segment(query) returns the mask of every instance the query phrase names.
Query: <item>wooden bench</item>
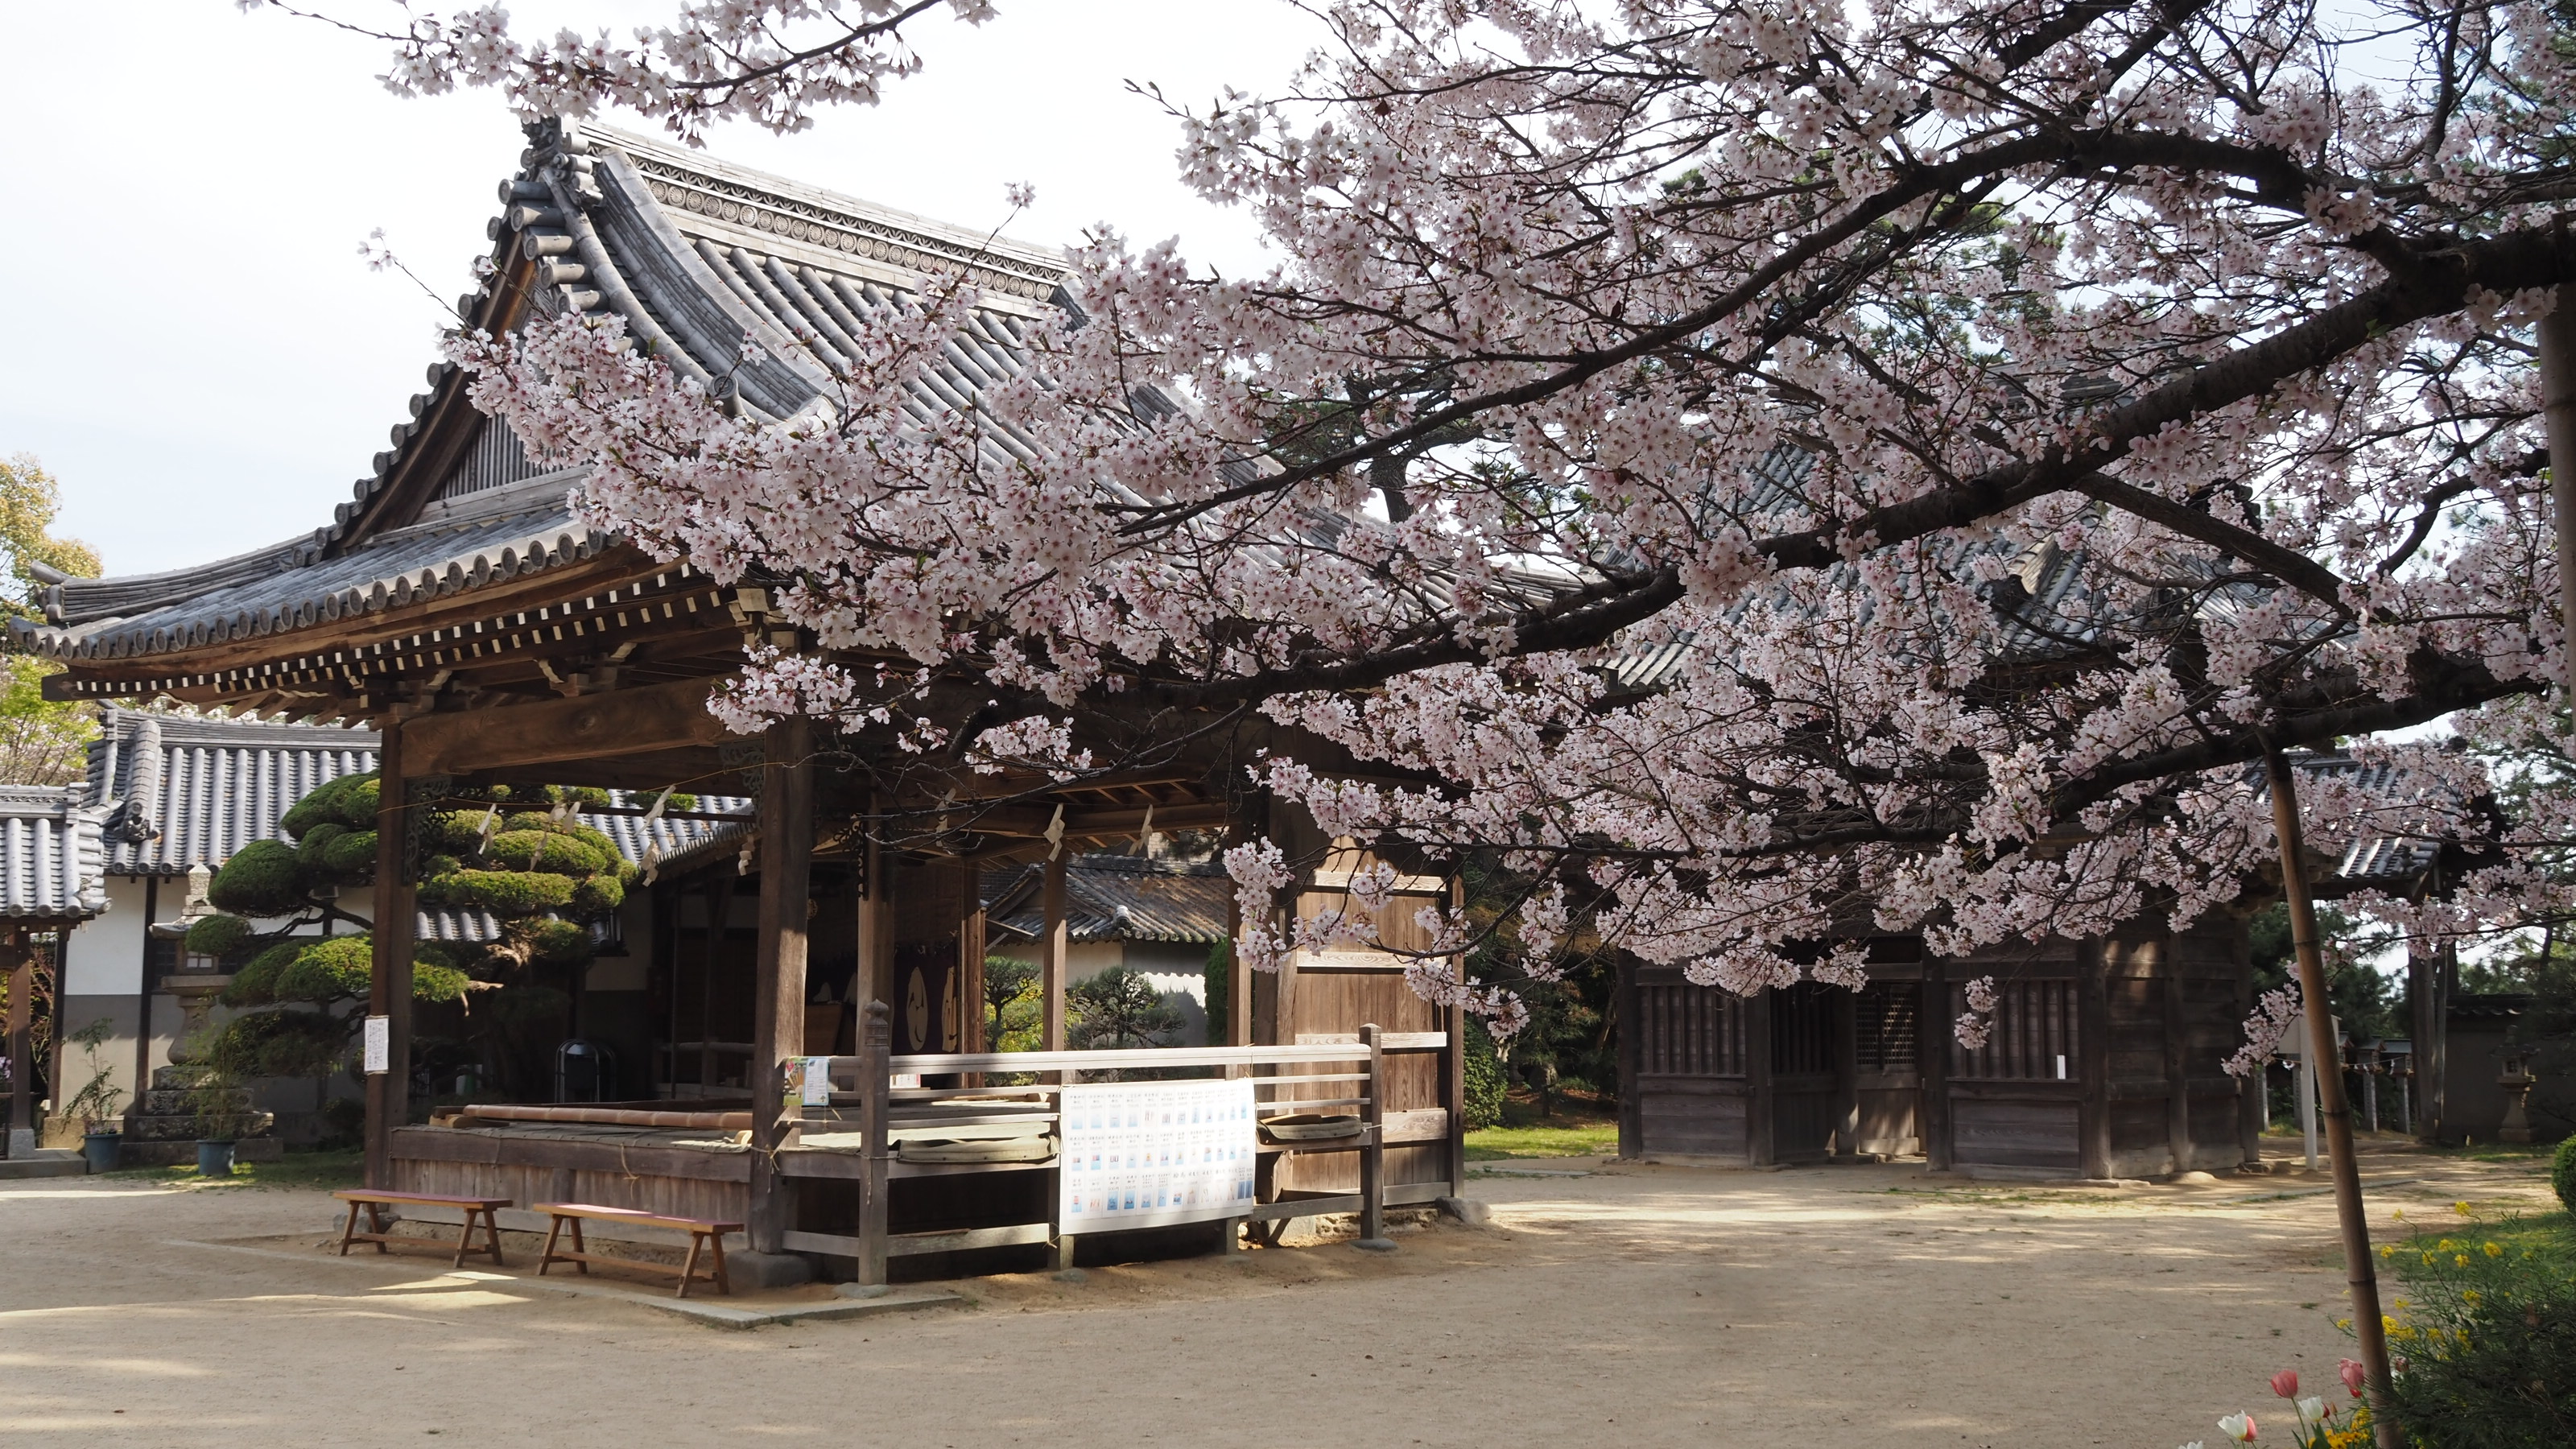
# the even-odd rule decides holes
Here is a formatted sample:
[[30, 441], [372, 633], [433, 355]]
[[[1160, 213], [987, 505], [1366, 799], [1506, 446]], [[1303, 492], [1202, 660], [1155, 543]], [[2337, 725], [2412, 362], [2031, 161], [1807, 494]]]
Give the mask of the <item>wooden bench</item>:
[[[395, 1206], [430, 1206], [459, 1208], [464, 1212], [460, 1234], [453, 1246], [452, 1267], [461, 1267], [469, 1253], [487, 1254], [496, 1266], [505, 1266], [494, 1215], [498, 1208], [511, 1205], [512, 1200], [360, 1189], [336, 1191], [334, 1197], [350, 1204], [339, 1254], [345, 1258], [353, 1242], [373, 1242], [381, 1255], [392, 1245], [449, 1248], [444, 1238], [388, 1232], [383, 1209]], [[485, 1233], [485, 1247], [471, 1246], [478, 1221]], [[363, 1208], [368, 1218], [368, 1232], [357, 1231], [358, 1215]]]
[[[539, 1271], [541, 1277], [556, 1262], [570, 1262], [584, 1275], [594, 1263], [677, 1277], [677, 1296], [685, 1299], [692, 1283], [712, 1281], [721, 1294], [731, 1295], [721, 1238], [724, 1233], [742, 1231], [744, 1224], [654, 1214], [633, 1210], [583, 1204], [537, 1203], [532, 1209], [552, 1216]], [[689, 1233], [689, 1250], [680, 1266], [586, 1252], [582, 1225], [585, 1220], [664, 1229]], [[573, 1246], [570, 1252], [557, 1252], [556, 1241], [569, 1224]], [[712, 1276], [701, 1276], [697, 1270], [703, 1253], [712, 1251]]]

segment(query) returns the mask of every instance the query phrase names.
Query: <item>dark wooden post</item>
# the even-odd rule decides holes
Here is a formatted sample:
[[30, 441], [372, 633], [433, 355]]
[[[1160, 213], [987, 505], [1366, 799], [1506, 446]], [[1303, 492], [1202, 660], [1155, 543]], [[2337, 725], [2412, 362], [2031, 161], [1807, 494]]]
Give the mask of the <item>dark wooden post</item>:
[[963, 1019], [959, 1035], [960, 1051], [972, 1054], [989, 1050], [985, 1033], [984, 1012], [987, 917], [980, 904], [980, 873], [972, 864], [959, 867], [964, 872], [969, 910], [963, 918], [960, 931], [960, 982], [958, 998]]
[[13, 1157], [22, 1143], [32, 1151], [34, 1136], [32, 1081], [34, 1058], [31, 1043], [34, 974], [32, 953], [28, 948], [23, 927], [13, 925], [7, 929], [5, 943], [0, 943], [0, 958], [8, 965], [8, 996], [6, 1012], [7, 1052], [10, 1071], [9, 1131], [8, 1146]]
[[1366, 1100], [1360, 1167], [1360, 1238], [1369, 1244], [1384, 1243], [1384, 1180], [1385, 1056], [1379, 1027], [1372, 1023], [1360, 1027], [1359, 1039], [1367, 1054]]
[[[890, 1001], [894, 991], [891, 944], [893, 927], [891, 868], [871, 825], [861, 856], [862, 889], [857, 907], [856, 933], [858, 960], [853, 979], [854, 999], [861, 1001]], [[872, 799], [871, 814], [876, 810]]]
[[[2308, 1033], [2307, 1056], [2314, 1063], [2318, 1113], [2324, 1126], [2337, 1207], [2356, 1344], [2375, 1403], [2385, 1406], [2392, 1386], [2383, 1319], [2355, 1155], [2351, 1117], [2306, 872], [2305, 851], [2292, 771], [2286, 756], [2275, 749], [2266, 760], [2284, 887]], [[2395, 1422], [2383, 1412], [2373, 1415], [2380, 1449], [2403, 1449]]]
[[2106, 1179], [2112, 1175], [2111, 1123], [2109, 1106], [2110, 1038], [2107, 980], [2110, 959], [2117, 947], [2108, 938], [2096, 938], [2080, 944], [2077, 950], [2077, 1027], [2072, 1045], [2077, 1060], [2079, 1173], [2088, 1179]]
[[1042, 882], [1043, 933], [1041, 947], [1042, 1004], [1041, 1051], [1065, 1051], [1065, 997], [1069, 933], [1066, 918], [1066, 859], [1060, 845], [1044, 864]]
[[857, 1032], [860, 1061], [860, 1083], [863, 1094], [861, 1119], [863, 1163], [859, 1231], [861, 1250], [856, 1266], [856, 1282], [869, 1287], [887, 1282], [888, 1199], [890, 1146], [887, 1140], [891, 1009], [883, 1000], [869, 999], [860, 1013]]
[[791, 1214], [791, 1188], [781, 1180], [774, 1155], [783, 1139], [786, 1063], [803, 1051], [813, 807], [809, 762], [812, 725], [804, 716], [791, 716], [768, 729], [759, 810], [761, 845], [758, 944], [753, 1055], [750, 1065], [754, 1135], [746, 1235], [754, 1253], [780, 1253]]
[[2163, 1039], [2163, 1063], [2168, 1093], [2168, 1133], [2173, 1172], [2179, 1173], [2196, 1168], [2187, 1059], [2185, 986], [2180, 973], [2182, 963], [2168, 941], [2158, 960]]
[[1836, 1117], [1832, 1146], [1837, 1157], [1850, 1158], [1858, 1153], [1859, 1112], [1858, 1107], [1858, 991], [1832, 987], [1833, 1066], [1835, 1077], [1835, 1101]]
[[1777, 1161], [1776, 1146], [1773, 1021], [1778, 991], [1766, 986], [1744, 1000], [1746, 1105], [1747, 1117], [1747, 1163], [1752, 1166], [1769, 1166]]
[[1925, 953], [1918, 1024], [1919, 1131], [1929, 1171], [1948, 1171], [1954, 1162], [1949, 1077], [1953, 1038], [1945, 965], [1940, 958]]
[[698, 1087], [700, 1099], [712, 1098], [718, 1078], [719, 1066], [714, 1034], [715, 982], [729, 932], [734, 895], [740, 878], [730, 866], [725, 873], [709, 884], [705, 891], [706, 916], [700, 998]]
[[402, 758], [403, 721], [389, 716], [380, 724], [378, 832], [372, 906], [369, 1014], [386, 1018], [386, 1070], [366, 1075], [365, 1177], [368, 1187], [392, 1188], [392, 1133], [409, 1122], [414, 937], [417, 929], [415, 891], [406, 874], [410, 817]]

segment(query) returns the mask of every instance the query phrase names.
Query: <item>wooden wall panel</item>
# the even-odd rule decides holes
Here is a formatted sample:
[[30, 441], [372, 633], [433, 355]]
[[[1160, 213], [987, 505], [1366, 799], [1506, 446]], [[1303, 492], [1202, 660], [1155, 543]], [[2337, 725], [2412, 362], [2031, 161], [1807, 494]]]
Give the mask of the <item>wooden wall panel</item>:
[[1641, 1078], [1640, 1126], [1646, 1155], [1656, 1157], [1710, 1157], [1741, 1163], [1750, 1151], [1747, 1110], [1750, 1099], [1741, 1085], [1689, 1078]]
[[1954, 1096], [1951, 1105], [1955, 1162], [1959, 1165], [2076, 1170], [2079, 1164], [2078, 1107], [2071, 1090], [2063, 1102], [1983, 1099], [1965, 1095]]

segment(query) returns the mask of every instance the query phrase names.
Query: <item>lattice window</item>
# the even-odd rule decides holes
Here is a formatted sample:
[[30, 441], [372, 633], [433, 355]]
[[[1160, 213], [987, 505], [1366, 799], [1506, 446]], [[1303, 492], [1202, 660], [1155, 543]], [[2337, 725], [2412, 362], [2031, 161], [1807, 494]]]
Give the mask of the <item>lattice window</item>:
[[[1961, 1078], [2017, 1080], [2072, 1080], [2078, 1069], [2078, 1024], [2076, 982], [2070, 979], [1999, 980], [1996, 988], [1998, 1001], [1986, 1047], [1971, 1053], [1952, 1038], [1952, 1075]], [[1951, 985], [1951, 1021], [1967, 1010], [1963, 985]]]
[[1920, 1017], [1920, 989], [1914, 982], [1872, 982], [1860, 993], [1857, 1004], [1858, 1071], [1881, 1074], [1914, 1072], [1919, 1069]]
[[1842, 989], [1808, 981], [1773, 991], [1771, 1015], [1772, 1069], [1775, 1075], [1803, 1075], [1834, 1072], [1834, 997]]
[[1647, 1074], [1698, 1076], [1741, 1076], [1744, 1071], [1743, 1002], [1729, 992], [1685, 983], [1645, 983], [1638, 988], [1643, 1030], [1640, 1070]]

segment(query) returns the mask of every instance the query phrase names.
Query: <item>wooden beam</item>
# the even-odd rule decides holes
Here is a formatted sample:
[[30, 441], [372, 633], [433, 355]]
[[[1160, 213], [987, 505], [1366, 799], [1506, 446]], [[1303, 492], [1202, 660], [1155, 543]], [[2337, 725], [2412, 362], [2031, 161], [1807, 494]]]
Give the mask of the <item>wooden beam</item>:
[[1060, 849], [1044, 864], [1042, 896], [1043, 923], [1041, 939], [1042, 1017], [1041, 1051], [1065, 1050], [1065, 995], [1069, 934], [1066, 918], [1066, 858]]
[[403, 727], [413, 735], [411, 773], [459, 775], [566, 761], [589, 760], [693, 746], [712, 746], [734, 738], [723, 723], [705, 710], [715, 679], [691, 679], [660, 685], [483, 710], [419, 716]]
[[745, 1228], [753, 1252], [783, 1252], [783, 1234], [791, 1225], [792, 1191], [777, 1175], [775, 1153], [785, 1139], [785, 1068], [803, 1049], [813, 813], [810, 720], [797, 714], [771, 726], [766, 734], [760, 810], [761, 830], [758, 958], [752, 1074], [754, 1150]]
[[379, 749], [379, 796], [372, 910], [369, 1014], [386, 1018], [388, 1045], [385, 1071], [366, 1074], [365, 1179], [369, 1188], [392, 1188], [391, 1132], [408, 1123], [413, 979], [413, 951], [417, 920], [414, 888], [405, 878], [409, 816], [406, 808], [407, 736], [413, 726], [401, 720], [387, 720], [382, 728]]

